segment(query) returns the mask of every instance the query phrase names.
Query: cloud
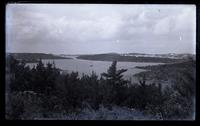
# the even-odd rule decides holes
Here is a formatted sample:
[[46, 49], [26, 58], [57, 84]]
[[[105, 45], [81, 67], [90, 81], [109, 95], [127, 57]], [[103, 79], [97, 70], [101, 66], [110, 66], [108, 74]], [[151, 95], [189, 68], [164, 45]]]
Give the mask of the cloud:
[[169, 34], [167, 33], [171, 32], [172, 28], [176, 25], [175, 24], [173, 17], [168, 17], [164, 18], [158, 21], [159, 22], [155, 25], [154, 32], [154, 33], [159, 35], [160, 34]]
[[169, 32], [174, 33], [181, 32], [185, 32], [189, 33], [189, 31], [194, 31], [195, 29], [196, 24], [195, 23], [195, 7], [193, 6], [191, 7], [186, 7], [188, 8], [181, 10], [183, 11], [178, 14], [172, 15], [167, 16], [162, 19], [158, 20], [156, 25], [155, 26], [154, 33], [157, 34], [168, 34]]
[[[8, 51], [13, 51], [17, 52], [22, 51], [62, 53], [86, 53], [115, 52], [113, 51], [122, 52], [134, 52], [134, 50], [139, 52], [154, 53], [179, 52], [195, 52], [190, 48], [193, 48], [195, 41], [195, 26], [196, 28], [195, 19], [196, 21], [195, 12], [195, 6], [185, 5], [169, 6], [171, 5], [104, 5], [106, 4], [100, 5], [91, 4], [79, 5], [75, 4], [71, 5], [57, 4], [58, 5], [44, 4], [8, 4], [6, 8], [6, 31]], [[172, 45], [178, 45], [181, 43], [182, 46], [178, 47], [178, 49]], [[148, 45], [149, 49], [144, 48]], [[180, 37], [182, 38], [180, 42]]]

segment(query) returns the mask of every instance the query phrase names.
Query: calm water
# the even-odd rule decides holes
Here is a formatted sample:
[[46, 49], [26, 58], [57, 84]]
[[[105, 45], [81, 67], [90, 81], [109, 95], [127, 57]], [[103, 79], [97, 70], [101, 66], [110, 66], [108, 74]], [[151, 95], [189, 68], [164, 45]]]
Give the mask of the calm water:
[[[106, 72], [109, 67], [112, 63], [113, 62], [107, 61], [96, 61], [86, 60], [76, 59], [74, 56], [73, 59], [65, 59], [47, 60], [42, 60], [42, 62], [46, 64], [46, 63], [50, 62], [51, 63], [54, 61], [57, 68], [59, 68], [67, 72], [78, 71], [80, 74], [81, 75], [82, 73], [87, 74], [91, 74], [93, 70], [97, 75], [99, 75], [104, 72]], [[163, 63], [147, 63], [129, 62], [117, 62], [117, 69], [128, 69], [124, 74], [124, 78], [128, 79], [132, 78], [133, 75], [140, 72], [145, 71], [134, 67], [139, 66], [156, 65], [161, 64]], [[29, 63], [26, 65], [30, 65], [28, 66], [32, 67], [37, 64], [35, 63]]]

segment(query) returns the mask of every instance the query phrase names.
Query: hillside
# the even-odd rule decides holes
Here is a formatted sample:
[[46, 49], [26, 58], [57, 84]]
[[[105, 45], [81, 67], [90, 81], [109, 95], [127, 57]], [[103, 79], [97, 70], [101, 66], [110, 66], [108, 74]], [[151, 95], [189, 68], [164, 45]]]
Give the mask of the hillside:
[[134, 75], [137, 77], [139, 77], [145, 75], [147, 80], [153, 82], [162, 82], [163, 84], [163, 86], [171, 84], [173, 81], [177, 81], [178, 79], [176, 78], [181, 78], [185, 81], [186, 81], [190, 82], [191, 85], [195, 84], [196, 76], [196, 62], [191, 60], [192, 61], [188, 61], [180, 63], [176, 63], [160, 65], [153, 66], [135, 67], [138, 68], [148, 70]]
[[173, 53], [161, 54], [151, 54], [137, 53], [125, 53], [120, 55], [125, 56], [129, 56], [144, 57], [152, 57], [163, 58], [178, 59], [188, 59], [189, 58], [196, 59], [194, 54], [185, 53], [177, 54]]
[[73, 58], [63, 57], [51, 54], [39, 53], [8, 53], [8, 55], [10, 55], [14, 57], [16, 59], [20, 60], [24, 60], [26, 62], [38, 62], [39, 59], [71, 59]]
[[135, 62], [151, 62], [158, 63], [156, 62], [161, 63], [171, 63], [178, 62], [182, 62], [186, 59], [174, 59], [170, 58], [158, 57], [151, 57], [147, 55], [146, 57], [142, 56], [128, 55], [116, 54], [112, 53], [114, 54], [107, 53], [109, 54], [104, 54], [88, 55], [82, 55], [77, 57], [78, 59], [91, 60], [106, 61], [114, 61], [112, 60], [120, 61]]

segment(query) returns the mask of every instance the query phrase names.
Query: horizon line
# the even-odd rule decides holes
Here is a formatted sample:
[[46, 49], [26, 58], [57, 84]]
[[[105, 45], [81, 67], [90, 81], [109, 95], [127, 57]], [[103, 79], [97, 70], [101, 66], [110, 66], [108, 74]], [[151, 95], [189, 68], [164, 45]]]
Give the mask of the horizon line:
[[175, 52], [167, 53], [150, 53], [136, 52], [130, 52], [122, 53], [116, 52], [112, 52], [98, 53], [79, 53], [75, 54], [65, 53], [54, 53], [40, 52], [5, 52], [6, 54], [9, 53], [31, 53], [35, 54], [33, 53], [38, 54], [46, 54], [61, 55], [88, 55], [93, 54], [91, 55], [100, 54], [128, 54], [132, 53], [139, 54], [149, 54], [153, 55], [158, 54], [189, 54], [196, 55], [196, 53], [190, 53], [186, 52], [182, 53], [173, 53]]

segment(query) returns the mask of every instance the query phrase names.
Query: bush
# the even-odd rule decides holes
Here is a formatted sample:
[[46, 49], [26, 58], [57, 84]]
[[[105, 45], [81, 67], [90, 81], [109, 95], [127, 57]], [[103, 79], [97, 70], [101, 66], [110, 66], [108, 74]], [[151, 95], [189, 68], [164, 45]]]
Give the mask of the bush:
[[7, 109], [6, 118], [9, 119], [31, 119], [39, 113], [41, 113], [41, 98], [35, 93], [31, 91], [25, 91], [23, 92], [14, 92], [10, 94], [9, 94], [7, 106], [8, 107]]

